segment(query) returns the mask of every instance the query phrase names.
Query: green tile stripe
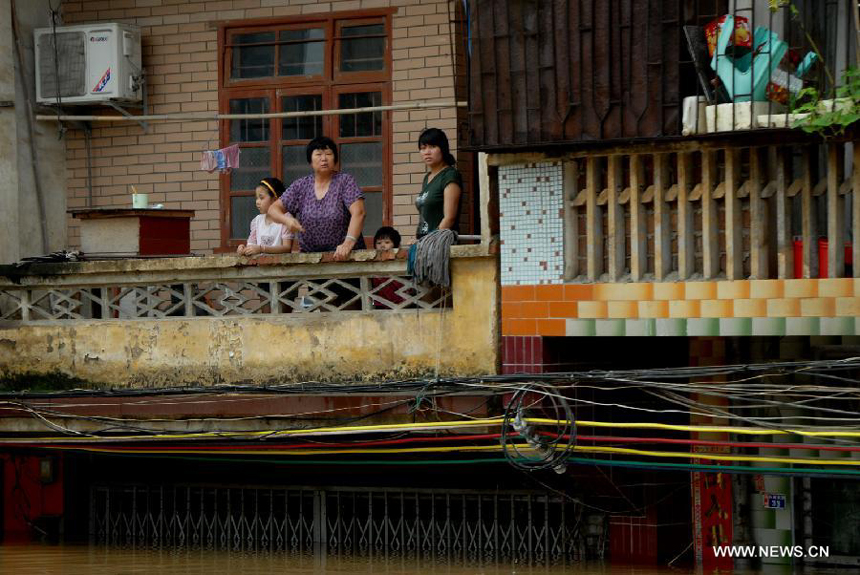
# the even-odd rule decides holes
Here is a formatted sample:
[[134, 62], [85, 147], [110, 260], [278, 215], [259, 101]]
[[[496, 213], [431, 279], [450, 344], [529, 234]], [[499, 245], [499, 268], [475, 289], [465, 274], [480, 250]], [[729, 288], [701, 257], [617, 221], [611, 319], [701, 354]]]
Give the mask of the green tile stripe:
[[860, 336], [860, 318], [842, 317], [792, 317], [788, 318], [689, 318], [667, 319], [567, 319], [565, 335], [573, 337], [591, 337], [596, 336], [607, 337], [630, 336], [634, 337], [655, 336], [710, 336], [776, 336], [797, 335], [808, 336], [825, 335]]

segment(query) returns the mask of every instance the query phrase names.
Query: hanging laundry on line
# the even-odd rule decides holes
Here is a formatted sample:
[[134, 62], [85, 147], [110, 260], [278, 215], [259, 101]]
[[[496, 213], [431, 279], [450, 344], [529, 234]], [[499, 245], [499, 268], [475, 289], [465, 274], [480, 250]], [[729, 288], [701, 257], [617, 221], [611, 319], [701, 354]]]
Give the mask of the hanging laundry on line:
[[240, 147], [236, 144], [214, 151], [204, 151], [200, 164], [201, 170], [211, 172], [218, 170], [223, 173], [228, 172], [239, 167]]

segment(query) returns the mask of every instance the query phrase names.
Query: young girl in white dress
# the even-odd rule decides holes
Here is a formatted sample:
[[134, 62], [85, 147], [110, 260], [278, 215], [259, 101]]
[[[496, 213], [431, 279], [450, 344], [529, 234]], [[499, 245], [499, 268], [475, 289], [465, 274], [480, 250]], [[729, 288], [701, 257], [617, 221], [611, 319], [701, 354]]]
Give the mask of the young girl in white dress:
[[267, 214], [268, 210], [272, 203], [276, 201], [285, 190], [284, 184], [278, 178], [268, 177], [261, 180], [255, 191], [256, 195], [256, 206], [261, 213], [253, 219], [250, 225], [250, 233], [246, 244], [239, 245], [237, 249], [237, 255], [254, 256], [262, 253], [269, 254], [289, 253], [292, 249], [294, 236], [285, 225], [271, 220]]

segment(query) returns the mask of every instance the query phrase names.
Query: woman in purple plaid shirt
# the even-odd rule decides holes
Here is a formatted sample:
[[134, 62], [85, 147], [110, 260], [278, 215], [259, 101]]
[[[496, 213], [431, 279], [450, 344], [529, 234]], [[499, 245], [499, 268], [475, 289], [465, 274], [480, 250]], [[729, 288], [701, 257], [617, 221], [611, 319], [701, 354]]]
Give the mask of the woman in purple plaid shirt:
[[284, 224], [290, 231], [299, 232], [299, 246], [301, 252], [320, 252], [335, 251], [335, 260], [346, 260], [353, 249], [364, 249], [362, 230], [365, 217], [364, 195], [351, 175], [336, 171], [338, 156], [336, 143], [326, 137], [317, 137], [308, 143], [306, 151], [307, 159], [314, 173], [298, 179], [292, 183], [279, 200], [270, 206], [268, 214], [271, 220]]

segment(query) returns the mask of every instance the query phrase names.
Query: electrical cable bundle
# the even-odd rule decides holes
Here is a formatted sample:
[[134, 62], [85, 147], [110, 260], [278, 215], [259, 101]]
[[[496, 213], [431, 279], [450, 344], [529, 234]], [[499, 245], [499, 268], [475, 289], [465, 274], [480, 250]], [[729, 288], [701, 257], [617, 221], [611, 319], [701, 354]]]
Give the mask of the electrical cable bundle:
[[[505, 410], [500, 439], [502, 450], [509, 462], [516, 467], [530, 471], [537, 471], [551, 469], [560, 475], [566, 471], [566, 462], [573, 452], [576, 431], [574, 415], [565, 397], [536, 393], [531, 386], [525, 386], [513, 394]], [[538, 410], [548, 419], [553, 422], [554, 432], [539, 431], [544, 426], [532, 424], [527, 414]], [[524, 439], [529, 451], [523, 451], [523, 444], [513, 439]]]
[[[339, 384], [315, 382], [135, 390], [74, 390], [58, 393], [7, 393], [0, 403], [0, 417], [31, 417], [46, 429], [37, 436], [10, 435], [0, 441], [6, 449], [33, 449], [137, 457], [194, 458], [238, 462], [345, 465], [371, 461], [386, 465], [495, 464], [507, 462], [521, 470], [564, 470], [566, 465], [616, 466], [660, 470], [717, 470], [729, 473], [759, 473], [822, 477], [860, 477], [860, 387], [856, 378], [860, 359], [650, 370], [598, 371], [527, 375], [403, 380], [374, 383]], [[374, 396], [362, 404], [279, 414], [253, 407], [236, 417], [190, 415], [210, 410], [205, 404], [228, 405], [292, 396], [337, 396]], [[151, 410], [163, 404], [166, 413], [183, 412], [182, 431], [171, 430], [177, 417], [134, 417], [137, 405]], [[441, 399], [466, 396], [476, 401], [474, 408], [464, 412], [443, 409]], [[399, 423], [371, 424], [382, 416], [403, 418]], [[118, 410], [115, 417], [86, 413], [107, 408]], [[765, 448], [784, 450], [785, 455], [759, 454]], [[707, 454], [696, 450], [701, 446], [719, 448]], [[599, 413], [603, 416], [585, 418], [582, 413]], [[804, 450], [804, 456], [791, 455], [791, 450]], [[591, 435], [581, 435], [583, 429], [592, 429]]]

